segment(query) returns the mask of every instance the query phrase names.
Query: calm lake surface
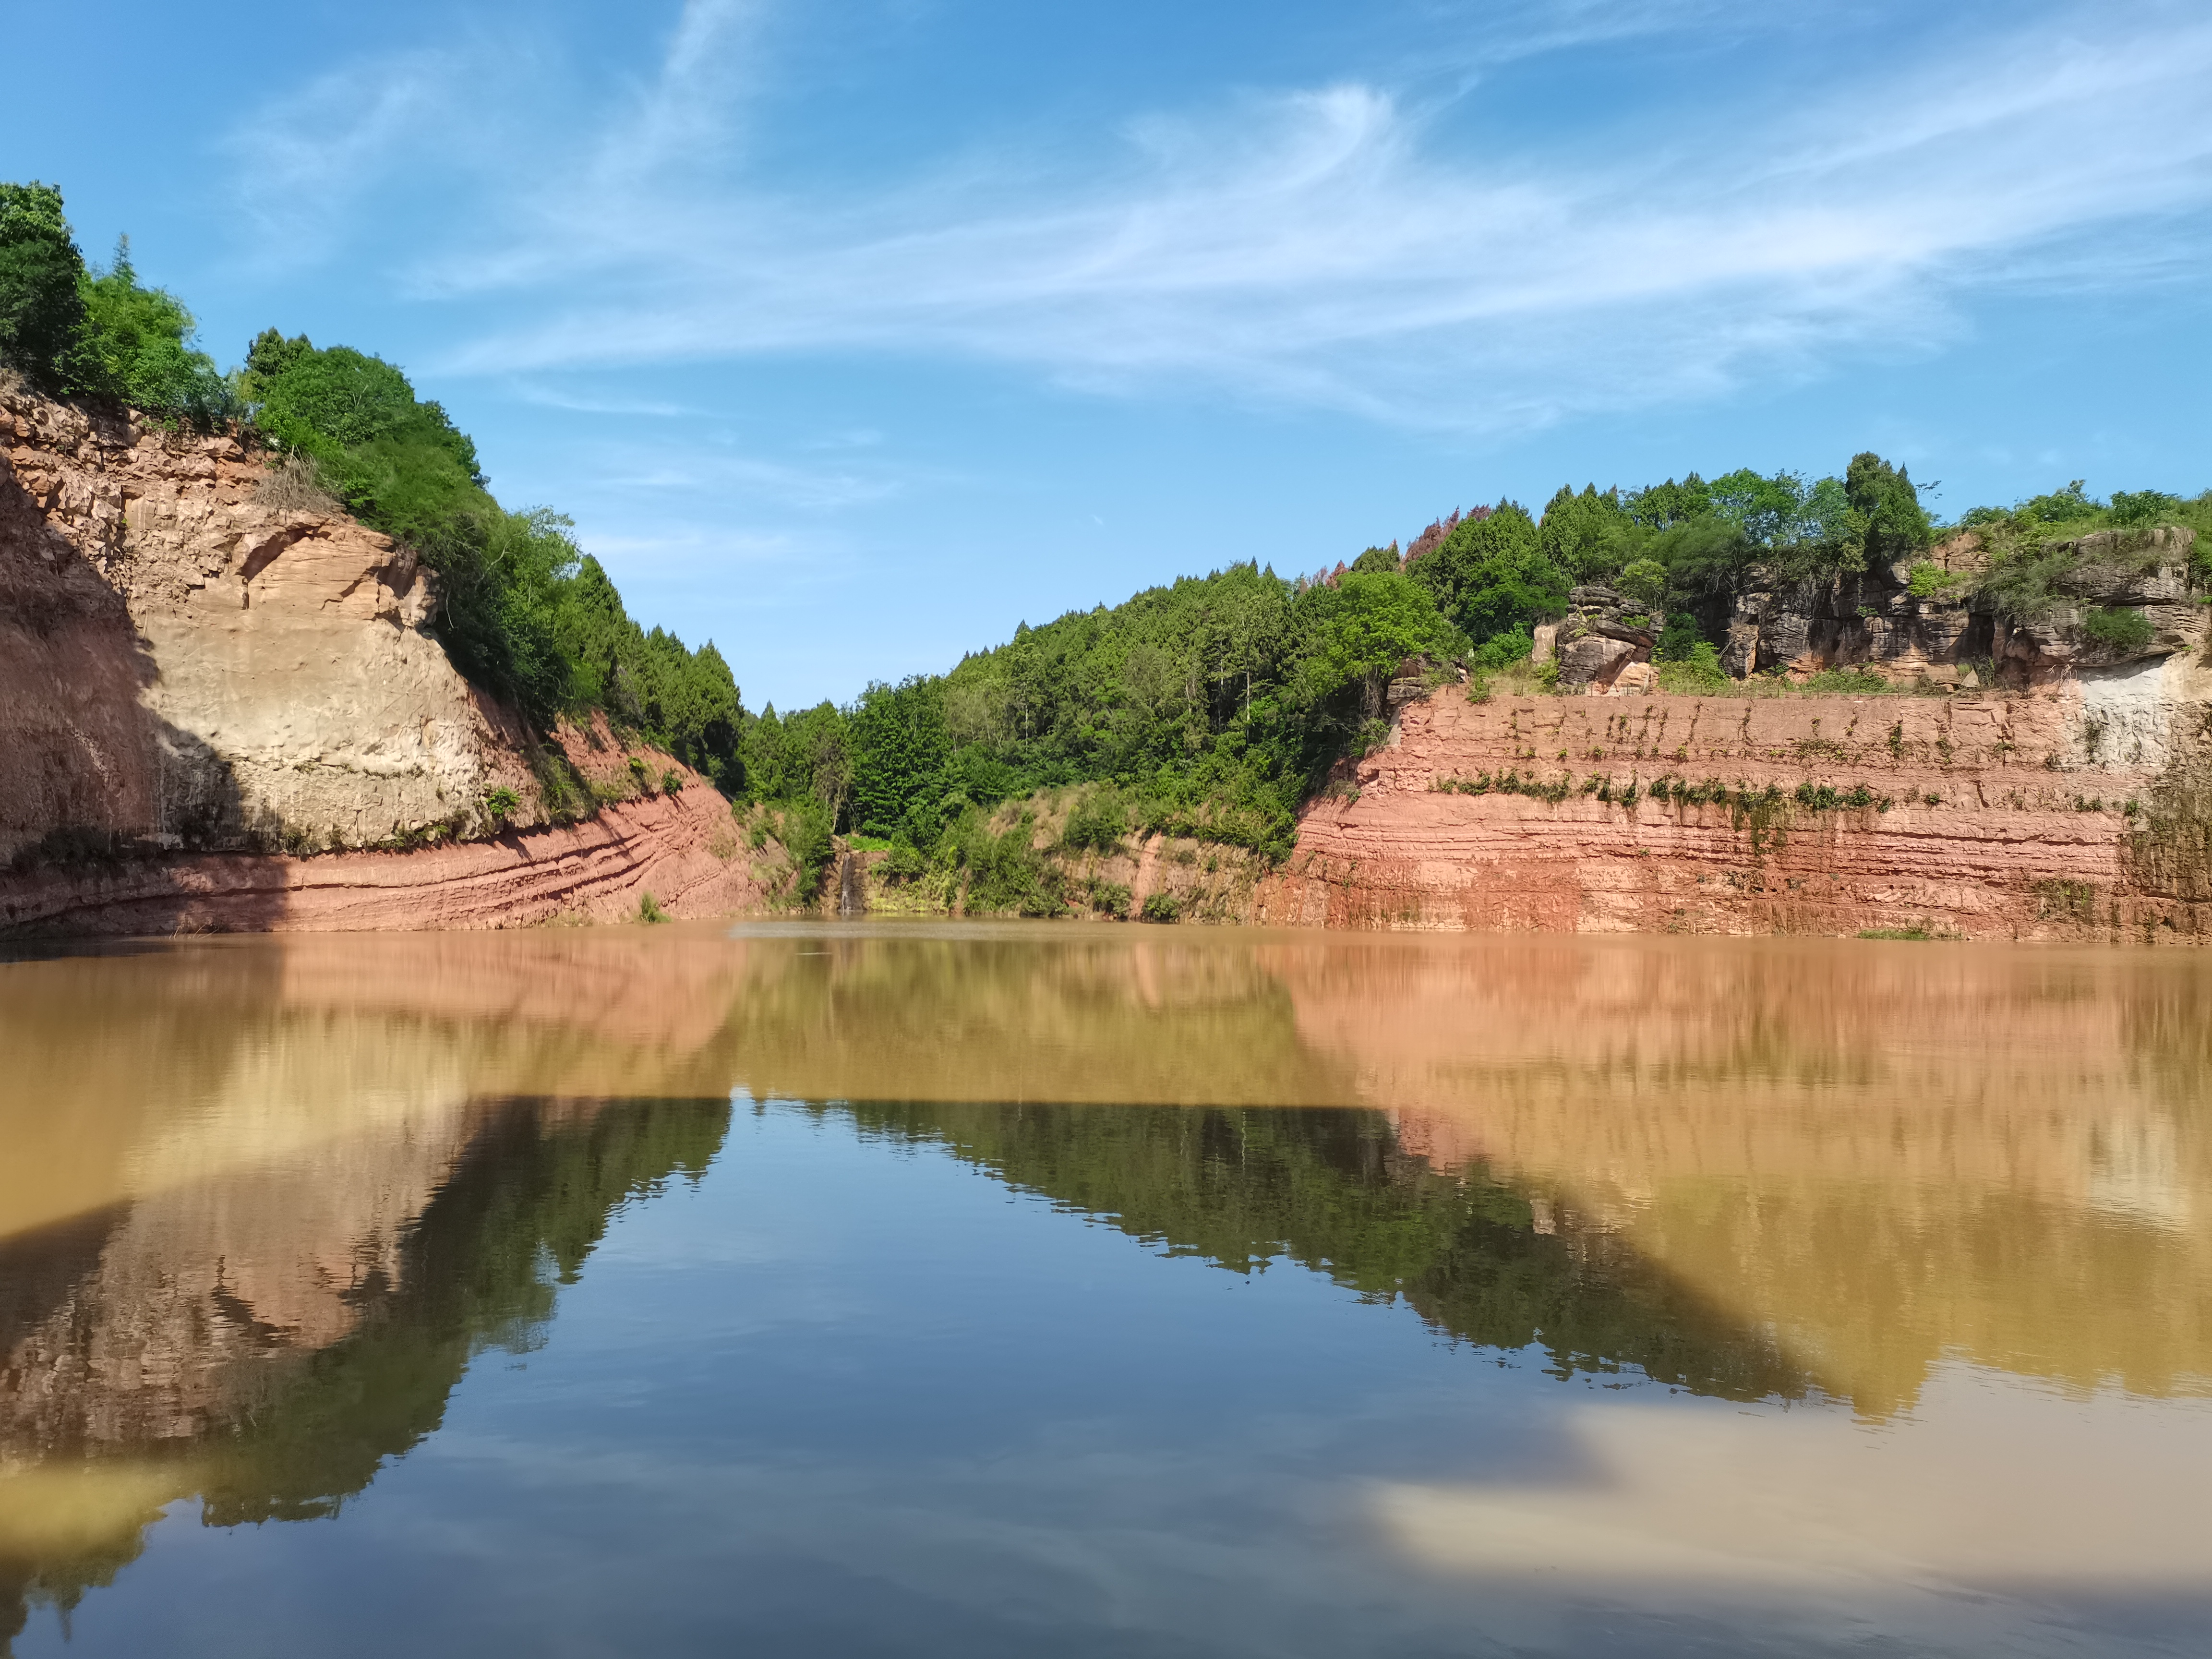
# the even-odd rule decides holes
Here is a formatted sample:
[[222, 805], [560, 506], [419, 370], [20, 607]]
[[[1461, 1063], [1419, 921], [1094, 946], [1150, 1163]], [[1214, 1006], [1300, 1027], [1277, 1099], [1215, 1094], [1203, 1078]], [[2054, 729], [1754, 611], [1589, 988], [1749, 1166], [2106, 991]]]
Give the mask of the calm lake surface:
[[1149, 928], [798, 925], [186, 942], [0, 960], [0, 1650], [20, 1656], [1261, 1656], [1824, 1653], [2189, 1654], [2212, 1652], [2212, 962], [2201, 956], [1896, 943], [1324, 936]]

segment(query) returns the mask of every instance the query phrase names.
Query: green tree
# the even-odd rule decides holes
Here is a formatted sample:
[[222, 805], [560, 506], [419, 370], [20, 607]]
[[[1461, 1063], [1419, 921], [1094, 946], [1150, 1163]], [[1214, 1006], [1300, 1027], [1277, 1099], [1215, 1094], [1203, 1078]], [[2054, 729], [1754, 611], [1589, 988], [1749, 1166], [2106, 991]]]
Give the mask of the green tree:
[[1843, 483], [1849, 504], [1862, 525], [1863, 558], [1874, 561], [1895, 561], [1932, 540], [1932, 526], [1905, 468], [1894, 468], [1875, 453], [1867, 451], [1852, 458]]
[[1605, 581], [1625, 562], [1637, 527], [1615, 489], [1601, 493], [1591, 483], [1578, 495], [1564, 484], [1547, 506], [1539, 525], [1540, 544], [1547, 559], [1578, 582]]
[[234, 401], [231, 387], [210, 356], [193, 344], [198, 327], [192, 315], [173, 295], [138, 283], [126, 236], [120, 238], [108, 270], [82, 280], [83, 325], [74, 389], [113, 398], [144, 412], [188, 421], [204, 428], [231, 415]]
[[1295, 699], [1308, 710], [1330, 709], [1347, 690], [1389, 678], [1409, 658], [1421, 653], [1441, 658], [1463, 649], [1465, 643], [1419, 583], [1395, 574], [1349, 572], [1334, 586], [1316, 587], [1301, 597], [1297, 617], [1301, 635], [1291, 672]]
[[56, 395], [72, 390], [76, 369], [76, 355], [84, 325], [84, 264], [65, 217], [62, 193], [55, 187], [34, 182], [27, 184], [0, 183], [0, 364], [16, 371], [40, 390]]
[[853, 763], [853, 814], [861, 832], [888, 838], [903, 828], [917, 845], [933, 844], [943, 827], [935, 808], [945, 793], [945, 770], [951, 751], [945, 724], [941, 682], [915, 676], [897, 684], [871, 684], [847, 718]]
[[1666, 595], [1670, 578], [1667, 566], [1654, 558], [1644, 557], [1632, 562], [1622, 568], [1614, 582], [1616, 588], [1632, 602], [1647, 609], [1657, 608]]
[[1631, 493], [1625, 500], [1624, 508], [1637, 524], [1657, 532], [1705, 516], [1711, 512], [1713, 505], [1711, 490], [1698, 473], [1692, 471], [1679, 484], [1674, 479]]
[[1746, 467], [1716, 478], [1708, 488], [1714, 515], [1741, 528], [1746, 540], [1755, 546], [1772, 547], [1797, 539], [1805, 492], [1801, 476], [1784, 471], [1766, 477]]
[[1856, 533], [1852, 508], [1844, 480], [1832, 476], [1820, 479], [1807, 490], [1798, 514], [1798, 533], [1802, 541], [1828, 547], [1841, 547]]
[[846, 716], [833, 703], [827, 702], [781, 717], [771, 705], [748, 725], [742, 744], [746, 791], [756, 799], [775, 802], [812, 801], [827, 814], [830, 830], [842, 818], [851, 796], [853, 772]]
[[1679, 523], [1650, 538], [1645, 548], [1647, 556], [1668, 569], [1669, 592], [1683, 598], [1708, 598], [1729, 592], [1740, 583], [1745, 567], [1755, 552], [1741, 526], [1717, 515], [1711, 514]]
[[1410, 578], [1429, 592], [1439, 612], [1456, 623], [1477, 645], [1564, 611], [1571, 580], [1566, 572], [1545, 554], [1537, 526], [1519, 505], [1505, 501], [1486, 515], [1464, 518], [1437, 548], [1413, 566]]

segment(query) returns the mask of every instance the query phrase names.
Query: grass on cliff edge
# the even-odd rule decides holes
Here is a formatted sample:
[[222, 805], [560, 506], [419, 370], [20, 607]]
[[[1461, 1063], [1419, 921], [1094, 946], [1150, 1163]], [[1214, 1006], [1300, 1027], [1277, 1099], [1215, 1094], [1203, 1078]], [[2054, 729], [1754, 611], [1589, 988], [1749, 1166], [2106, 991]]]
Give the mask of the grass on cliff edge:
[[[1981, 682], [1976, 688], [1947, 687], [1931, 682], [1899, 683], [1871, 671], [1850, 667], [1821, 671], [1799, 683], [1774, 673], [1760, 673], [1739, 680], [1701, 662], [1656, 662], [1657, 685], [1650, 695], [1747, 699], [1863, 696], [1973, 696], [1995, 690], [1993, 668], [1986, 660], [1972, 664]], [[1507, 668], [1474, 674], [1462, 690], [1472, 702], [1486, 702], [1499, 696], [1526, 697], [1563, 695], [1553, 676], [1542, 672], [1552, 665], [1522, 662]]]

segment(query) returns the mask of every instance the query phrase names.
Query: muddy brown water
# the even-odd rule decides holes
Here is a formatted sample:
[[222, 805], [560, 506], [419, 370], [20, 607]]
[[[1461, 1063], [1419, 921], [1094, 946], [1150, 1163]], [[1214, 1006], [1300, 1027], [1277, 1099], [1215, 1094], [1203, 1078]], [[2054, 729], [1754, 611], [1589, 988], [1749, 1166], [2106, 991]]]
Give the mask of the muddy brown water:
[[2203, 1653], [2212, 1627], [2212, 963], [2191, 954], [1904, 942], [1375, 936], [1177, 929], [866, 923], [184, 941], [0, 959], [0, 1646], [18, 1654], [1178, 1654]]

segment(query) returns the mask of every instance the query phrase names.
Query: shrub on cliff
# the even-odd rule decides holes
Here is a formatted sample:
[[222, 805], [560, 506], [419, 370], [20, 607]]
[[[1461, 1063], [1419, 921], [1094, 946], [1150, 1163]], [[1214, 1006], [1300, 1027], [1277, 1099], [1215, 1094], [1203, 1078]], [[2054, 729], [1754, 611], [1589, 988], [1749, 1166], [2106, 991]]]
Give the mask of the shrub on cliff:
[[2142, 611], [2130, 607], [2107, 607], [2090, 611], [2082, 620], [2085, 636], [2120, 657], [2132, 656], [2149, 646], [2154, 635], [2154, 627]]
[[2042, 556], [2037, 550], [2105, 530], [2172, 526], [2194, 529], [2197, 534], [2191, 558], [2199, 579], [2212, 577], [2212, 490], [2188, 499], [2160, 490], [2115, 491], [2107, 502], [2088, 495], [2084, 480], [2073, 480], [2063, 488], [2018, 501], [2008, 507], [1981, 505], [1960, 515], [1960, 527], [1974, 531], [1991, 551], [1993, 565], [2032, 562]]
[[1721, 668], [1718, 653], [1713, 644], [1699, 640], [1689, 643], [1679, 653], [1663, 653], [1659, 654], [1656, 669], [1660, 690], [1677, 695], [1714, 696], [1730, 690], [1735, 684]]
[[810, 799], [801, 798], [787, 803], [775, 817], [775, 834], [791, 860], [790, 884], [784, 896], [802, 905], [812, 903], [821, 894], [836, 854], [833, 841], [834, 825], [828, 810]]
[[[1990, 548], [1990, 563], [1978, 581], [1978, 593], [1998, 614], [2017, 623], [2035, 623], [2075, 603], [2106, 601], [2159, 566], [2166, 554], [2162, 545], [2148, 534], [2119, 533], [2089, 554], [2078, 545], [2079, 524], [2066, 525], [2069, 540], [2043, 540], [2038, 526], [2006, 516], [1995, 520], [1984, 519], [1976, 527]], [[2138, 649], [2117, 634], [2102, 641], [2117, 648]], [[2132, 624], [2109, 623], [2104, 626], [2132, 631]], [[2201, 532], [2197, 547], [2200, 556], [2203, 544]]]
[[288, 339], [270, 328], [252, 341], [240, 386], [256, 426], [274, 445], [313, 457], [325, 480], [355, 514], [387, 532], [418, 544], [451, 532], [456, 520], [495, 514], [471, 440], [458, 430], [439, 403], [420, 400], [404, 372], [379, 358], [342, 346], [318, 349], [303, 335]]
[[82, 286], [85, 316], [71, 389], [115, 399], [132, 408], [208, 429], [230, 418], [237, 408], [236, 393], [209, 355], [194, 345], [198, 325], [190, 311], [167, 290], [147, 288], [138, 282], [126, 237], [120, 238], [108, 270], [86, 277]]
[[971, 808], [945, 837], [965, 876], [963, 907], [969, 914], [1012, 914], [1033, 917], [1059, 916], [1067, 909], [1061, 872], [1035, 847], [1035, 818], [1024, 811], [1008, 829], [994, 832], [981, 811]]
[[2188, 504], [2176, 495], [2153, 489], [2141, 491], [2114, 491], [2106, 509], [2107, 520], [2115, 526], [2142, 526], [2185, 521]]
[[1066, 851], [1093, 850], [1108, 854], [1116, 850], [1128, 828], [1129, 813], [1119, 793], [1111, 786], [1087, 790], [1071, 809], [1062, 827], [1060, 845]]

